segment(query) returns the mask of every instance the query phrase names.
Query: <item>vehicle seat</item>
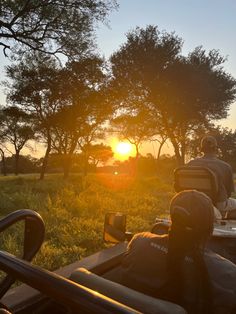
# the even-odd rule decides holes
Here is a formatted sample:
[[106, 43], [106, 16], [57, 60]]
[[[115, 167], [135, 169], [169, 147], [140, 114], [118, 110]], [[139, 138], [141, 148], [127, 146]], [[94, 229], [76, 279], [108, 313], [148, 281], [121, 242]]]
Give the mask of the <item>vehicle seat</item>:
[[174, 172], [174, 187], [176, 192], [181, 192], [179, 191], [194, 189], [204, 193], [211, 198], [211, 200], [215, 206], [217, 202], [218, 184], [217, 177], [213, 171], [206, 167], [194, 166], [181, 166], [183, 167], [176, 168]]
[[84, 268], [79, 268], [74, 272], [72, 274], [70, 279], [84, 286], [96, 291], [121, 303], [139, 311], [143, 313], [156, 314], [165, 314], [169, 313], [176, 314], [187, 314], [185, 310], [180, 306], [167, 301], [162, 300], [151, 297], [144, 294], [131, 289], [122, 285], [103, 278], [97, 275], [92, 273]]

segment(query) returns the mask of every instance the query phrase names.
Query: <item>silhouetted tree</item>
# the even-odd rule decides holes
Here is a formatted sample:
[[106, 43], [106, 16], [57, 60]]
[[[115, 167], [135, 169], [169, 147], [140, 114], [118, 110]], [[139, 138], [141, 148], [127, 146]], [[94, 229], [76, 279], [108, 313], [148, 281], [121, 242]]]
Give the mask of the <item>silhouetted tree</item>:
[[22, 149], [26, 144], [29, 140], [34, 138], [34, 131], [32, 127], [32, 122], [28, 114], [16, 107], [12, 106], [13, 107], [6, 107], [1, 110], [1, 126], [3, 137], [7, 143], [14, 147], [15, 169], [14, 168], [15, 175], [18, 175], [18, 169], [19, 163], [20, 153]]
[[46, 170], [48, 158], [52, 146], [51, 131], [52, 127], [51, 122], [52, 117], [62, 105], [60, 99], [60, 91], [57, 83], [59, 75], [61, 69], [54, 58], [53, 60], [50, 56], [44, 56], [40, 54], [30, 54], [20, 62], [7, 67], [7, 75], [10, 80], [8, 84], [8, 93], [7, 98], [8, 102], [12, 103], [31, 115], [34, 120], [34, 124], [38, 134], [38, 139], [41, 139], [46, 145], [46, 149], [41, 171], [40, 179], [43, 179]]
[[64, 176], [67, 177], [70, 171], [73, 154], [77, 148], [83, 154], [88, 163], [88, 157], [85, 148], [96, 140], [104, 137], [103, 123], [112, 112], [110, 106], [105, 103], [105, 99], [102, 88], [106, 81], [106, 76], [103, 71], [104, 61], [96, 56], [90, 56], [79, 61], [68, 63], [65, 68], [61, 71], [60, 86], [63, 96], [64, 106], [58, 111], [53, 120], [52, 144], [53, 150], [62, 156], [64, 161]]
[[218, 131], [215, 135], [218, 144], [219, 150], [219, 154], [220, 158], [227, 162], [231, 164], [234, 170], [236, 170], [236, 158], [235, 160], [236, 152], [236, 130], [232, 130], [227, 128], [219, 128]]
[[217, 127], [216, 127], [212, 125], [207, 129], [203, 129], [199, 130], [197, 134], [193, 137], [189, 143], [189, 147], [188, 148], [190, 157], [194, 158], [199, 155], [201, 154], [200, 147], [200, 145], [202, 137], [206, 135], [206, 134], [214, 136], [216, 138], [218, 146], [218, 157], [227, 162], [231, 164], [235, 171], [236, 169], [236, 162], [235, 158], [236, 154], [236, 130], [232, 130], [227, 128]]
[[6, 158], [5, 153], [5, 149], [1, 147], [0, 147], [1, 163], [1, 171], [4, 176], [8, 175], [7, 174], [6, 161], [5, 163]]
[[116, 7], [116, 0], [107, 0], [103, 1], [97, 0], [84, 1], [78, 0], [33, 0], [5, 0], [0, 2], [0, 44], [3, 48], [4, 53], [6, 56], [6, 50], [14, 47], [18, 52], [22, 52], [28, 49], [36, 51], [46, 52], [52, 54], [63, 54], [69, 57], [77, 56], [93, 47], [92, 37], [94, 21], [104, 21], [109, 11]]
[[[0, 110], [0, 126], [1, 124], [0, 133], [0, 146], [1, 164], [1, 171], [4, 176], [8, 175], [7, 174], [6, 164], [5, 161], [7, 149], [6, 146], [6, 137], [4, 136], [5, 134], [5, 128], [2, 127], [3, 123], [5, 118], [3, 114], [2, 115]], [[0, 109], [1, 111], [2, 109], [2, 108]]]
[[132, 114], [124, 114], [120, 115], [112, 120], [113, 131], [118, 132], [120, 139], [126, 140], [130, 143], [135, 146], [136, 154], [136, 159], [138, 158], [140, 145], [154, 136], [157, 132], [155, 126], [152, 120], [150, 123], [149, 111], [142, 110], [137, 113]]
[[89, 161], [95, 166], [96, 166], [100, 163], [104, 164], [103, 165], [110, 160], [113, 156], [113, 152], [111, 147], [103, 144], [104, 143], [99, 143], [101, 144], [88, 145], [88, 146], [86, 149], [89, 156]]
[[8, 101], [14, 103], [33, 115], [38, 134], [47, 146], [41, 171], [40, 178], [43, 179], [46, 169], [49, 154], [53, 147], [53, 151], [64, 156], [65, 166], [64, 173], [66, 178], [68, 176], [71, 164], [71, 157], [79, 144], [81, 150], [84, 144], [92, 143], [90, 142], [98, 137], [101, 125], [107, 117], [107, 113], [111, 111], [110, 106], [103, 104], [104, 98], [101, 88], [106, 80], [106, 77], [103, 71], [103, 60], [96, 56], [92, 56], [68, 63], [64, 68], [60, 67], [55, 60], [49, 57], [38, 54], [37, 59], [35, 55], [31, 55], [16, 65], [7, 67], [7, 74], [11, 81], [8, 85]]
[[168, 138], [168, 136], [164, 133], [159, 133], [161, 134], [156, 134], [158, 135], [153, 137], [155, 138], [151, 138], [150, 141], [154, 143], [158, 143], [158, 150], [156, 156], [155, 156], [157, 160], [159, 160], [161, 156], [162, 149]]
[[149, 26], [145, 29], [138, 28], [127, 35], [127, 41], [111, 58], [113, 78], [111, 82], [111, 100], [118, 106], [122, 105], [130, 110], [144, 107], [153, 114], [149, 116], [154, 119], [164, 133], [170, 140], [174, 148], [175, 154], [179, 164], [184, 163], [187, 141], [197, 127], [210, 123], [208, 121], [221, 119], [226, 117], [230, 105], [235, 97], [235, 80], [223, 70], [222, 66], [225, 60], [217, 51], [213, 50], [207, 54], [201, 47], [197, 48], [186, 57], [181, 56], [182, 40], [173, 34], [161, 33], [153, 26]]
[[[21, 155], [19, 156], [18, 165], [18, 169], [19, 173], [35, 173], [39, 171], [40, 171], [39, 163], [38, 159], [33, 157], [29, 155]], [[5, 159], [5, 165], [7, 172], [12, 173], [14, 173], [15, 169], [15, 156], [14, 154], [11, 156], [7, 156]]]

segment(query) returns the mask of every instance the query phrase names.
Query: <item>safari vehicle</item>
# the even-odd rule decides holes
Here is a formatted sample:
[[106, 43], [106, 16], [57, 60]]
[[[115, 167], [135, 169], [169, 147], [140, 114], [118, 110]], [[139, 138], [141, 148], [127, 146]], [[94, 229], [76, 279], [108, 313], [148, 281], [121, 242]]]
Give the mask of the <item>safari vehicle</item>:
[[[42, 218], [36, 213], [30, 210], [22, 210], [11, 213], [0, 221], [0, 233], [11, 225], [21, 220], [25, 220], [24, 243], [22, 260], [6, 252], [0, 251], [0, 269], [7, 273], [7, 275], [0, 285], [0, 294], [3, 307], [7, 306], [10, 313], [121, 313], [169, 313], [178, 314], [187, 313], [180, 306], [161, 300], [150, 297], [125, 287], [119, 284], [119, 266], [123, 254], [126, 248], [127, 242], [123, 241], [115, 246], [97, 253], [80, 261], [70, 265], [53, 273], [28, 263], [38, 251], [43, 241], [44, 233], [44, 224]], [[118, 214], [107, 214], [105, 222], [105, 230], [104, 235], [105, 239], [118, 242], [120, 237], [124, 240], [131, 235], [125, 233], [125, 216]], [[16, 278], [26, 284], [7, 291]], [[0, 312], [5, 313], [1, 308]], [[69, 276], [71, 280], [67, 279]]]
[[[35, 212], [28, 210], [23, 210], [12, 213], [0, 221], [0, 232], [4, 230], [17, 221], [21, 220], [25, 221], [24, 243], [22, 259], [17, 258], [5, 252], [0, 252], [0, 269], [8, 274], [0, 285], [0, 294], [2, 303], [6, 305], [12, 313], [139, 313], [186, 313], [184, 309], [175, 304], [148, 296], [121, 285], [120, 270], [120, 264], [128, 242], [132, 238], [132, 234], [126, 231], [126, 216], [120, 213], [108, 213], [105, 218], [104, 231], [104, 240], [115, 244], [114, 246], [65, 267], [53, 273], [28, 263], [38, 251], [43, 241], [44, 231], [44, 225], [40, 216]], [[214, 194], [217, 189], [217, 183], [213, 174], [206, 169], [195, 167], [188, 170], [184, 167], [175, 170], [175, 187], [177, 191], [184, 189], [198, 189], [203, 191], [214, 200]], [[235, 221], [227, 217], [216, 222], [212, 238], [209, 240], [208, 247], [225, 257], [236, 263], [236, 225]], [[151, 231], [158, 234], [165, 233], [169, 226], [169, 220], [157, 220]], [[25, 284], [7, 291], [16, 278]]]

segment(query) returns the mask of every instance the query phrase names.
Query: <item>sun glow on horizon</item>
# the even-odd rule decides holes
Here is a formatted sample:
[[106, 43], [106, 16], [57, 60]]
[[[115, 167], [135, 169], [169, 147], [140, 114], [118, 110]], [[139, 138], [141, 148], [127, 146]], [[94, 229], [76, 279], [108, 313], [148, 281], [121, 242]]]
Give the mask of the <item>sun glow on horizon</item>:
[[128, 142], [122, 141], [121, 142], [117, 140], [113, 140], [112, 147], [114, 154], [115, 159], [121, 160], [125, 160], [129, 158], [130, 156], [134, 156], [134, 149], [133, 145]]
[[116, 147], [116, 152], [120, 154], [121, 155], [126, 155], [130, 153], [132, 149], [132, 147], [130, 143], [124, 142], [119, 142]]

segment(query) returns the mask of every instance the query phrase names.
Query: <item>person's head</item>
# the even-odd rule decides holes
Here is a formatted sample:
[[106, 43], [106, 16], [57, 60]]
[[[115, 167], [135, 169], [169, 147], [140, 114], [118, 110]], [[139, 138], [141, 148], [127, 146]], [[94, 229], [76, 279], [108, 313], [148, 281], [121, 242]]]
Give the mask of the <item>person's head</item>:
[[206, 135], [208, 136], [204, 136], [201, 141], [201, 147], [200, 147], [202, 152], [205, 154], [210, 153], [216, 153], [217, 151], [218, 146], [217, 143], [216, 139], [212, 136]]
[[172, 222], [170, 230], [178, 236], [182, 237], [187, 237], [187, 241], [195, 241], [195, 243], [189, 243], [190, 247], [199, 244], [204, 244], [203, 242], [210, 236], [213, 230], [214, 215], [214, 211], [212, 202], [210, 198], [203, 193], [195, 190], [187, 190], [179, 193], [172, 198], [170, 205], [170, 210], [171, 222]]
[[[186, 292], [185, 288], [185, 274], [183, 264], [186, 260], [186, 256], [191, 257], [194, 265], [194, 270], [196, 273], [191, 282], [192, 286], [190, 289], [193, 293], [193, 298], [196, 298], [194, 304], [201, 308], [201, 313], [212, 313], [212, 293], [211, 282], [203, 255], [204, 251], [203, 249], [206, 241], [213, 231], [214, 211], [211, 199], [203, 193], [193, 190], [179, 192], [172, 200], [170, 204], [171, 226], [169, 232], [168, 255], [167, 262], [168, 272], [171, 284], [171, 288], [170, 293], [172, 301], [185, 307], [187, 311], [191, 311], [192, 305], [185, 304], [185, 300], [184, 293]], [[201, 296], [199, 298], [199, 290]]]

